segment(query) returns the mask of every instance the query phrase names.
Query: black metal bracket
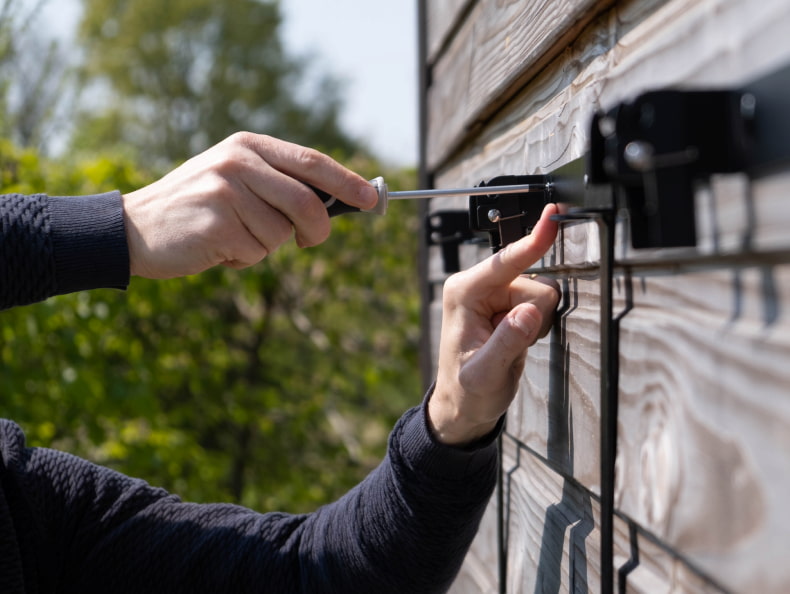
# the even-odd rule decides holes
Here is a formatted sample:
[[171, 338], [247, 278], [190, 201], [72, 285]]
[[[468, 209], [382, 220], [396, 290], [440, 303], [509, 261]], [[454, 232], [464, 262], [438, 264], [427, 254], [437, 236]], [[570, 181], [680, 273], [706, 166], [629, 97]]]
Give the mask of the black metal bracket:
[[427, 215], [425, 225], [427, 245], [441, 246], [444, 272], [449, 274], [460, 271], [459, 246], [463, 243], [474, 239], [474, 234], [470, 228], [468, 213], [462, 210], [447, 210], [434, 212]]
[[527, 234], [537, 221], [543, 205], [549, 202], [560, 202], [585, 208], [627, 210], [629, 214], [631, 241], [634, 248], [692, 247], [696, 245], [695, 190], [713, 175], [741, 172], [753, 179], [790, 163], [790, 119], [787, 115], [787, 99], [790, 95], [790, 65], [739, 88], [726, 90], [665, 90], [651, 91], [593, 116], [590, 129], [590, 146], [586, 156], [546, 175], [501, 176], [479, 185], [545, 184], [545, 192], [470, 197], [469, 213], [472, 232], [489, 232], [491, 247], [496, 251]]
[[607, 112], [595, 114], [592, 120], [588, 169], [588, 184], [611, 184], [619, 194], [630, 214], [632, 246], [638, 248], [696, 246], [696, 226], [693, 204], [696, 183], [716, 173], [731, 173], [744, 170], [753, 142], [754, 97], [742, 91], [687, 91], [666, 90], [645, 93], [632, 102], [620, 104]]
[[631, 102], [622, 103], [604, 113], [594, 114], [591, 127], [586, 180], [588, 185], [611, 185], [619, 205], [627, 208], [630, 217], [631, 243], [636, 248], [696, 246], [696, 226], [693, 201], [696, 186], [714, 174], [742, 172], [752, 178], [788, 162], [790, 154], [790, 120], [787, 116], [787, 99], [790, 95], [790, 65], [739, 88], [726, 90], [661, 90], [644, 93]]
[[[469, 226], [474, 233], [488, 233], [490, 245], [495, 252], [529, 233], [539, 219], [544, 205], [552, 201], [552, 187], [547, 176], [539, 175], [508, 175], [496, 177], [486, 182], [481, 182], [477, 187], [492, 187], [492, 194], [470, 197], [469, 208]], [[527, 184], [542, 187], [544, 189], [514, 194], [496, 194], [496, 186]]]

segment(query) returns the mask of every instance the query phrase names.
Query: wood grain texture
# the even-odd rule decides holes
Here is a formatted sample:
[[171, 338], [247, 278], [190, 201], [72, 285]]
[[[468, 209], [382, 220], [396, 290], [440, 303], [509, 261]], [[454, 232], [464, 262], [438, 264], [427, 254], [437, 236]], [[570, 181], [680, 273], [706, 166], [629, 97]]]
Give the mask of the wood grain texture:
[[[626, 313], [621, 322], [621, 376], [617, 505], [625, 513], [730, 591], [783, 592], [790, 581], [790, 570], [780, 562], [790, 554], [790, 515], [786, 511], [786, 495], [790, 490], [787, 458], [790, 452], [790, 325], [790, 263], [779, 265], [740, 268], [719, 267], [709, 271], [679, 274], [651, 269], [644, 273], [617, 274], [615, 311]], [[598, 430], [597, 323], [598, 280], [594, 278], [568, 278], [564, 293], [573, 301], [565, 305], [553, 335], [532, 347], [520, 391], [509, 415], [507, 434], [546, 458], [547, 463], [594, 496], [598, 491]], [[631, 577], [633, 591], [651, 592], [656, 583], [677, 585], [665, 591], [717, 591], [716, 587], [672, 555], [652, 565], [643, 562]], [[511, 474], [511, 488], [537, 499], [553, 488], [519, 471]], [[519, 551], [538, 546], [535, 541], [521, 541], [524, 525], [507, 520]], [[521, 584], [522, 574], [537, 575], [535, 567], [519, 569], [511, 578]], [[517, 516], [528, 503], [516, 497], [512, 513]], [[557, 518], [566, 518], [575, 509], [570, 499]]]
[[426, 10], [428, 62], [433, 63], [448, 40], [453, 30], [459, 23], [465, 10], [477, 0], [427, 0]]
[[595, 279], [575, 279], [561, 279], [565, 298], [552, 333], [531, 347], [517, 396], [508, 414], [507, 427], [508, 434], [546, 458], [557, 470], [573, 478], [593, 492], [600, 494], [599, 414], [600, 401], [599, 342], [600, 335], [599, 312], [599, 281]]
[[[545, 592], [600, 592], [600, 505], [596, 497], [581, 486], [558, 473], [511, 438], [504, 438], [503, 451], [505, 518], [507, 522], [506, 547], [508, 580], [506, 585], [508, 593]], [[620, 579], [625, 581], [625, 592], [652, 594], [663, 592], [707, 593], [723, 592], [718, 586], [670, 551], [663, 543], [633, 529], [622, 517], [615, 519], [615, 592]], [[624, 577], [617, 577], [622, 570]]]
[[429, 93], [429, 122], [428, 149], [432, 162], [469, 129], [498, 109], [504, 100], [562, 50], [584, 25], [609, 4], [611, 0], [541, 0], [527, 3], [516, 0], [480, 0], [474, 6], [465, 23], [459, 30], [446, 51], [434, 65], [433, 83]]
[[599, 507], [590, 494], [564, 479], [510, 439], [503, 439], [503, 452], [505, 517], [507, 521], [507, 592], [600, 592], [600, 539], [597, 529]]
[[[463, 125], [457, 125], [455, 111], [460, 110], [468, 77], [461, 71], [436, 72], [432, 93], [447, 94], [447, 106], [432, 106], [429, 115], [431, 144], [428, 160], [440, 186], [470, 183], [504, 173], [534, 173], [547, 172], [583, 155], [588, 141], [588, 126], [593, 111], [630, 99], [646, 90], [671, 86], [728, 86], [741, 84], [790, 61], [790, 45], [784, 42], [790, 35], [790, 6], [782, 0], [767, 0], [758, 7], [742, 0], [702, 0], [691, 3], [681, 0], [673, 0], [646, 13], [646, 3], [622, 2], [603, 16], [538, 75], [503, 109], [472, 137], [460, 142]], [[445, 93], [437, 87], [442, 84], [460, 86], [457, 90]]]
[[621, 321], [621, 367], [616, 506], [735, 592], [786, 592], [790, 579], [790, 541], [790, 514], [787, 510], [787, 496], [790, 491], [790, 318], [790, 265], [718, 270], [703, 273], [633, 279], [633, 308]]
[[691, 594], [722, 594], [727, 591], [711, 578], [706, 576], [690, 566], [676, 555], [663, 543], [654, 539], [652, 535], [647, 535], [632, 523], [616, 516], [615, 521], [615, 537], [619, 550], [630, 546], [631, 556], [627, 559], [619, 554], [615, 555], [614, 565], [617, 570], [617, 585], [625, 583], [624, 589], [627, 594], [680, 593]]
[[[790, 171], [750, 183], [739, 176], [716, 176], [695, 200], [699, 240], [698, 249], [634, 250], [629, 246], [627, 219], [618, 222], [616, 312], [621, 313], [620, 396], [617, 473], [616, 568], [624, 568], [635, 550], [640, 560], [627, 579], [627, 592], [786, 592], [790, 586], [790, 515], [786, 503], [790, 488], [790, 216]], [[652, 88], [741, 85], [790, 61], [790, 3], [780, 0], [622, 1], [595, 18], [559, 53], [556, 42], [533, 55], [528, 36], [553, 20], [539, 14], [527, 27], [520, 20], [545, 4], [478, 0], [463, 22], [447, 26], [435, 60], [429, 110], [429, 167], [438, 187], [472, 185], [496, 175], [549, 172], [585, 153], [590, 115]], [[597, 591], [600, 572], [597, 545], [599, 358], [597, 265], [600, 254], [595, 224], [566, 225], [557, 243], [537, 267], [548, 267], [565, 285], [566, 303], [552, 336], [533, 347], [508, 421], [505, 457], [507, 477], [508, 592]], [[485, 583], [486, 550], [491, 544], [492, 515], [488, 514], [479, 545], [461, 579], [469, 589]], [[463, 246], [463, 269], [489, 255], [486, 247]], [[433, 303], [434, 353], [438, 347], [439, 300]], [[432, 279], [439, 284], [445, 276], [432, 261]], [[432, 200], [432, 210], [450, 204]], [[466, 209], [465, 198], [452, 203]]]
[[497, 493], [495, 492], [490, 501], [481, 523], [481, 527], [472, 545], [462, 568], [448, 594], [499, 594], [498, 579], [499, 566], [498, 559], [498, 528]]

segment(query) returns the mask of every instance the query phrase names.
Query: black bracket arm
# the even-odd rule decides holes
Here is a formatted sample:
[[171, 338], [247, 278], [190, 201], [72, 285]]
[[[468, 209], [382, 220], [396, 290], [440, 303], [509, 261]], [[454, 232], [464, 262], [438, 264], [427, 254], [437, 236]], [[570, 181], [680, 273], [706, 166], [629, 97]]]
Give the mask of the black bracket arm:
[[444, 272], [449, 274], [460, 271], [459, 245], [474, 239], [474, 235], [469, 225], [469, 218], [467, 212], [462, 210], [444, 210], [433, 212], [427, 216], [425, 226], [427, 245], [441, 246]]
[[[489, 242], [494, 252], [528, 234], [540, 218], [544, 205], [552, 201], [552, 187], [547, 176], [539, 175], [507, 175], [493, 178], [487, 182], [481, 182], [477, 187], [491, 187], [491, 194], [478, 196], [470, 196], [469, 211], [469, 225], [474, 233], [489, 233]], [[496, 194], [496, 187], [506, 185], [530, 185], [530, 189], [524, 193], [508, 194]]]

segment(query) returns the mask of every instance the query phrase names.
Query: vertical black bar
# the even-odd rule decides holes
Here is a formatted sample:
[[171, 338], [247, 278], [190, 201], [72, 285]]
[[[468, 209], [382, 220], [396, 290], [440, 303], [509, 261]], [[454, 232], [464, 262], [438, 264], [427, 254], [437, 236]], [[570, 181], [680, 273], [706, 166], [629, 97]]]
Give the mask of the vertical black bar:
[[601, 594], [612, 594], [614, 585], [613, 563], [614, 559], [614, 502], [619, 366], [618, 327], [613, 312], [614, 227], [615, 223], [615, 215], [613, 210], [602, 210], [598, 219], [601, 255], [600, 268], [601, 282], [600, 309], [601, 343], [600, 347], [601, 373], [600, 385], [601, 397], [600, 426], [601, 524]]
[[505, 507], [504, 484], [504, 471], [502, 437], [504, 430], [500, 434], [497, 442], [499, 458], [499, 463], [497, 479], [497, 547], [499, 594], [507, 594], [507, 549], [505, 523], [506, 519]]
[[[427, 54], [427, 0], [417, 0], [417, 41], [418, 45], [417, 58], [418, 94], [418, 156], [419, 178], [418, 188], [433, 188], [431, 175], [428, 170], [427, 159], [427, 98], [430, 81], [430, 67]], [[420, 369], [424, 391], [426, 391], [433, 381], [430, 308], [433, 297], [433, 290], [428, 277], [429, 248], [426, 239], [425, 226], [429, 212], [428, 201], [421, 200], [418, 207], [420, 224], [424, 227], [419, 232], [418, 261], [418, 274], [421, 296], [421, 309], [420, 362]]]

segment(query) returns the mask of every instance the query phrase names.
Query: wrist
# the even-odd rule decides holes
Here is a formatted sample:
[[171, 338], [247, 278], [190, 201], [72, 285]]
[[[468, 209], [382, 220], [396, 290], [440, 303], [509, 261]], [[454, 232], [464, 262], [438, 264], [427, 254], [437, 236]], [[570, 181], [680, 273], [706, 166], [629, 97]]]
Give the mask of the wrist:
[[454, 399], [434, 391], [427, 404], [426, 413], [428, 426], [433, 436], [438, 442], [455, 447], [464, 447], [478, 441], [492, 433], [498, 426], [500, 418], [480, 421], [468, 418], [459, 407], [455, 405]]

